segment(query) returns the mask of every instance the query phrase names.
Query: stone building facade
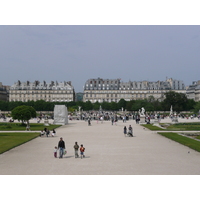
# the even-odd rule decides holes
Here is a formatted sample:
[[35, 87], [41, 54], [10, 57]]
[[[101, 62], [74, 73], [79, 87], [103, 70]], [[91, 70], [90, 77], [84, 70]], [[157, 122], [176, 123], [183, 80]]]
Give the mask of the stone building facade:
[[7, 86], [5, 86], [1, 83], [3, 82], [0, 82], [0, 100], [3, 101], [8, 101], [9, 99], [9, 88], [11, 87]]
[[186, 95], [188, 99], [193, 99], [195, 101], [200, 101], [200, 79], [199, 81], [195, 81], [191, 84], [193, 85], [189, 85], [186, 91]]
[[151, 82], [149, 81], [135, 81], [123, 82], [119, 79], [105, 79], [99, 78], [95, 79], [88, 79], [85, 84], [84, 89], [83, 102], [90, 101], [93, 103], [97, 102], [119, 102], [120, 99], [125, 99], [126, 101], [144, 99], [148, 99], [149, 97], [153, 97], [158, 100], [162, 101], [164, 97], [164, 93], [165, 93], [169, 91], [173, 91], [183, 93], [187, 92], [186, 91], [183, 81], [174, 80], [171, 78], [164, 81]]
[[10, 87], [9, 96], [9, 101], [20, 101], [24, 102], [31, 101], [44, 100], [48, 102], [67, 102], [74, 101], [75, 99], [75, 93], [74, 88], [69, 80], [69, 82], [60, 82], [60, 83], [52, 81], [50, 83], [46, 83], [46, 81], [40, 82], [41, 81], [29, 82], [30, 81], [23, 82], [19, 81]]

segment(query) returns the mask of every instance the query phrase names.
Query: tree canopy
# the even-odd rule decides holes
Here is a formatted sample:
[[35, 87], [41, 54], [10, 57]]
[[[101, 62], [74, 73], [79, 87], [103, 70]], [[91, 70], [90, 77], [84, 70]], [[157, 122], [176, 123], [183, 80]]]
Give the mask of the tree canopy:
[[27, 123], [27, 126], [29, 126], [29, 120], [34, 117], [36, 117], [36, 113], [35, 109], [31, 106], [21, 105], [23, 106], [19, 106], [17, 107], [12, 110], [11, 115], [14, 120], [16, 119], [20, 121], [22, 121], [23, 124], [26, 120]]
[[186, 95], [182, 93], [178, 93], [173, 91], [170, 91], [165, 93], [165, 98], [163, 102], [162, 101], [163, 107], [165, 110], [169, 110], [171, 106], [173, 106], [173, 110], [177, 111], [178, 112], [182, 111], [182, 110], [186, 109], [188, 101], [188, 100]]
[[[197, 102], [196, 102], [192, 99], [188, 99], [186, 95], [181, 93], [179, 93], [172, 91], [170, 91], [165, 93], [165, 99], [162, 101], [160, 101], [152, 96], [151, 96], [146, 99], [142, 99], [126, 101], [127, 100], [122, 99], [118, 102], [97, 102], [93, 103], [89, 101], [85, 102], [77, 101], [79, 102], [47, 102], [43, 100], [23, 102], [19, 101], [20, 102], [10, 102], [0, 101], [0, 110], [3, 111], [10, 111], [19, 106], [31, 106], [37, 111], [53, 111], [55, 105], [65, 105], [68, 109], [69, 112], [73, 112], [74, 110], [78, 110], [78, 107], [81, 106], [81, 110], [87, 111], [92, 110], [99, 110], [100, 106], [103, 110], [118, 111], [122, 109], [123, 106], [123, 110], [132, 111], [137, 111], [143, 107], [144, 107], [147, 112], [162, 111], [169, 111], [172, 104], [173, 110], [177, 112], [184, 111], [189, 111], [194, 110], [194, 109], [195, 105], [199, 103]], [[197, 107], [195, 110], [197, 111], [198, 109]]]

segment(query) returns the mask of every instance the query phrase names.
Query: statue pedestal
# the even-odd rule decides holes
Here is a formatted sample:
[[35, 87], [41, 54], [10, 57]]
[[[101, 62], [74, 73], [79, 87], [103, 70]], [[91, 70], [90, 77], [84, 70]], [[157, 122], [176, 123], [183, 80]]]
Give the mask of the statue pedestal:
[[64, 105], [55, 105], [54, 110], [54, 121], [53, 123], [57, 125], [64, 125], [68, 124], [68, 111], [66, 106]]
[[49, 121], [48, 120], [44, 120], [44, 126], [49, 126]]
[[159, 123], [157, 116], [154, 120], [154, 124], [159, 124]]
[[172, 123], [178, 123], [178, 117], [176, 116], [172, 118]]
[[160, 127], [159, 122], [157, 118], [155, 118], [154, 121], [153, 126], [157, 126]]
[[145, 119], [145, 115], [140, 115], [140, 124], [146, 124]]

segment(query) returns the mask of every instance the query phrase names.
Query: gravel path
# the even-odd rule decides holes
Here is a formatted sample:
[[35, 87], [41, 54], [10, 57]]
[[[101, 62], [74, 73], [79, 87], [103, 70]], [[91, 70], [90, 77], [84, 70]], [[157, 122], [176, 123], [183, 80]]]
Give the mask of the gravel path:
[[[125, 122], [120, 121], [115, 125], [111, 125], [111, 122], [96, 123], [98, 122], [92, 120], [92, 125], [88, 126], [87, 122], [83, 121], [70, 121], [68, 125], [63, 126], [57, 129], [57, 133], [55, 137], [39, 137], [31, 141], [13, 149], [0, 155], [0, 174], [3, 175], [200, 175], [200, 153], [197, 152], [182, 145], [159, 135], [156, 132], [150, 131], [137, 124], [132, 120]], [[63, 159], [55, 158], [53, 156], [54, 147], [57, 146], [60, 137], [62, 137], [66, 144], [67, 152]], [[85, 153], [86, 157], [82, 159], [74, 157], [74, 152], [73, 145], [77, 141], [79, 145], [83, 144], [86, 149]], [[126, 124], [127, 128], [131, 124], [133, 128], [134, 137], [125, 137], [123, 133], [123, 128]], [[168, 119], [162, 121], [166, 123]]]

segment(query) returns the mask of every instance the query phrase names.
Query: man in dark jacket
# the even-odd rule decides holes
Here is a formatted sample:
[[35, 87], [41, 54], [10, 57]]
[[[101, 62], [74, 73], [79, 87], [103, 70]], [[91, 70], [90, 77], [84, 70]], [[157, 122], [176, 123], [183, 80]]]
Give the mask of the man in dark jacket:
[[65, 146], [65, 142], [64, 142], [62, 137], [61, 136], [59, 143], [58, 142], [58, 147], [60, 155], [59, 158], [62, 158], [64, 153]]
[[77, 142], [76, 141], [74, 146], [75, 154], [75, 158], [79, 157], [78, 152], [79, 146]]

